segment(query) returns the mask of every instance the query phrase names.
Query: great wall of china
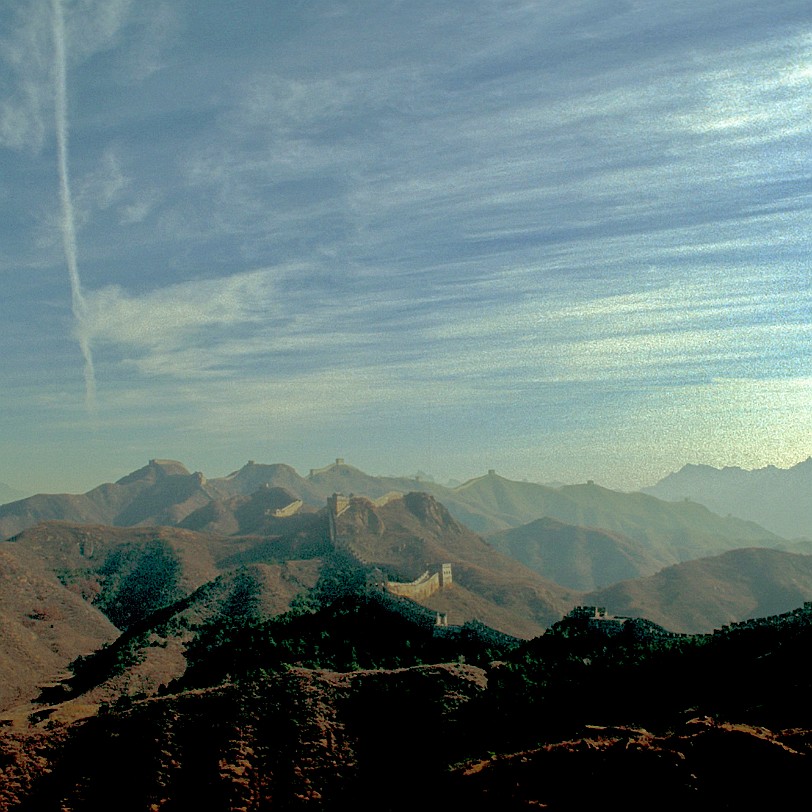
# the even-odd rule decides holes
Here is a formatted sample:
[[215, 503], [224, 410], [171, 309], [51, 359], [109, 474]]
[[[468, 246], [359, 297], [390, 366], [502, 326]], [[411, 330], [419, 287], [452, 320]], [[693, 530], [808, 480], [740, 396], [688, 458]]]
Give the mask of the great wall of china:
[[295, 500], [286, 506], [281, 508], [277, 508], [271, 512], [274, 517], [287, 517], [292, 516], [299, 512], [299, 511], [303, 505], [303, 500]]
[[[425, 600], [440, 591], [451, 587], [453, 583], [452, 564], [443, 562], [433, 574], [428, 570], [412, 582], [397, 582], [386, 579], [381, 584], [392, 594], [418, 601]], [[327, 501], [330, 540], [335, 548], [349, 553], [366, 564], [371, 563], [361, 559], [351, 547], [351, 539], [341, 533], [338, 524], [338, 519], [350, 506], [352, 498], [335, 492]], [[390, 492], [372, 501], [374, 506], [382, 506], [403, 495], [397, 492]]]

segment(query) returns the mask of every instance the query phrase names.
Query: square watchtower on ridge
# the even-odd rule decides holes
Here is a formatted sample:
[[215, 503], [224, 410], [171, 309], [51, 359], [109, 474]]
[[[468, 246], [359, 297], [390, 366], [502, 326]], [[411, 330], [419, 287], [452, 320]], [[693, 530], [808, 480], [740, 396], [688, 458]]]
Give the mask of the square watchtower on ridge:
[[452, 565], [449, 563], [443, 563], [441, 568], [440, 577], [440, 582], [441, 588], [447, 588], [451, 586], [453, 582], [452, 569]]

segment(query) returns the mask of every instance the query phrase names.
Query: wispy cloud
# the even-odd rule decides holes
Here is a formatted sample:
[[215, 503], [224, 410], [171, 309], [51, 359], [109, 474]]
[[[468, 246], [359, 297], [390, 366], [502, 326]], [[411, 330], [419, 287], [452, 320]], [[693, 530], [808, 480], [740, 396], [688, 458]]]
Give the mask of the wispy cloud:
[[112, 286], [99, 289], [88, 294], [87, 319], [88, 331], [95, 341], [111, 343], [137, 350], [170, 351], [186, 342], [195, 340], [206, 330], [219, 330], [249, 324], [265, 324], [281, 312], [276, 300], [273, 278], [271, 272], [260, 270], [224, 278], [201, 280], [164, 287], [141, 295], [129, 294], [119, 287]]
[[[578, 435], [585, 454], [601, 435], [631, 439], [639, 419], [656, 436], [655, 414], [666, 424], [688, 408], [707, 438], [714, 428], [699, 413], [719, 415], [733, 387], [758, 399], [785, 380], [788, 390], [808, 377], [810, 292], [807, 231], [812, 190], [807, 165], [811, 140], [812, 12], [803, 0], [785, 0], [768, 13], [755, 0], [715, 0], [709, 4], [484, 2], [276, 5], [179, 4], [156, 0], [82, 0], [65, 6], [71, 131], [64, 129], [64, 229], [78, 330], [105, 391], [99, 425], [161, 425], [136, 413], [147, 391], [168, 425], [249, 426], [256, 434], [271, 414], [305, 443], [325, 425], [348, 433], [351, 414], [392, 431], [394, 441], [440, 424], [470, 449], [488, 431], [519, 455], [522, 437], [571, 447]], [[9, 215], [0, 230], [0, 267], [13, 282], [0, 309], [8, 324], [36, 324], [40, 362], [66, 388], [64, 275], [53, 272], [53, 234], [42, 240], [43, 221], [55, 232], [50, 108], [54, 100], [53, 53], [47, 3], [0, 11], [3, 64], [12, 80], [0, 89], [1, 198]], [[27, 375], [32, 359], [15, 350], [15, 381]]]
[[20, 5], [8, 7], [7, 14], [10, 18], [6, 33], [0, 40], [0, 56], [7, 72], [4, 92], [0, 93], [0, 146], [17, 150], [27, 149], [35, 152], [40, 148], [44, 140], [53, 92], [50, 78], [52, 65], [51, 28], [50, 11], [44, 3], [34, 8], [27, 8]]
[[63, 237], [63, 243], [70, 281], [73, 314], [76, 319], [76, 333], [84, 361], [85, 396], [88, 409], [94, 412], [96, 408], [96, 381], [92, 350], [87, 329], [87, 309], [78, 268], [75, 219], [68, 167], [67, 60], [67, 51], [62, 0], [52, 0], [54, 53], [55, 115], [60, 201], [62, 210], [61, 228]]

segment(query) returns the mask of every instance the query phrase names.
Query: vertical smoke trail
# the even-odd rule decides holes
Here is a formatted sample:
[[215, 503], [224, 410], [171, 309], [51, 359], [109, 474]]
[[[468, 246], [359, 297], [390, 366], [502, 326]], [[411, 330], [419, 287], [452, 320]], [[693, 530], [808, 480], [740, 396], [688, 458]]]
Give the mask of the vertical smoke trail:
[[72, 311], [77, 323], [76, 335], [84, 360], [85, 397], [88, 410], [96, 411], [96, 385], [93, 359], [87, 327], [87, 306], [83, 295], [77, 262], [77, 248], [74, 215], [68, 169], [67, 83], [65, 31], [62, 0], [52, 0], [52, 10], [55, 68], [55, 119], [61, 206], [62, 214], [61, 223], [64, 251], [70, 279], [72, 299]]

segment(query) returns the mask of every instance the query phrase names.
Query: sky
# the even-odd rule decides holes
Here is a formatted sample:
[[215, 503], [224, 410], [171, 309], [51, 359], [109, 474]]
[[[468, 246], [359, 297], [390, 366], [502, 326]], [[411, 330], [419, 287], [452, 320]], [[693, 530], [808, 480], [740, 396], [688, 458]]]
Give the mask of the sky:
[[476, 476], [491, 468], [511, 479], [576, 482], [590, 479], [619, 490], [646, 486], [685, 464], [789, 467], [812, 454], [812, 250], [812, 5], [806, 0], [487, 0], [308, 0], [17, 0], [0, 5], [0, 481], [26, 492], [80, 492], [141, 467], [152, 457], [173, 458], [214, 478], [252, 461], [288, 463], [302, 473], [340, 457], [374, 475], [428, 472], [440, 481]]

